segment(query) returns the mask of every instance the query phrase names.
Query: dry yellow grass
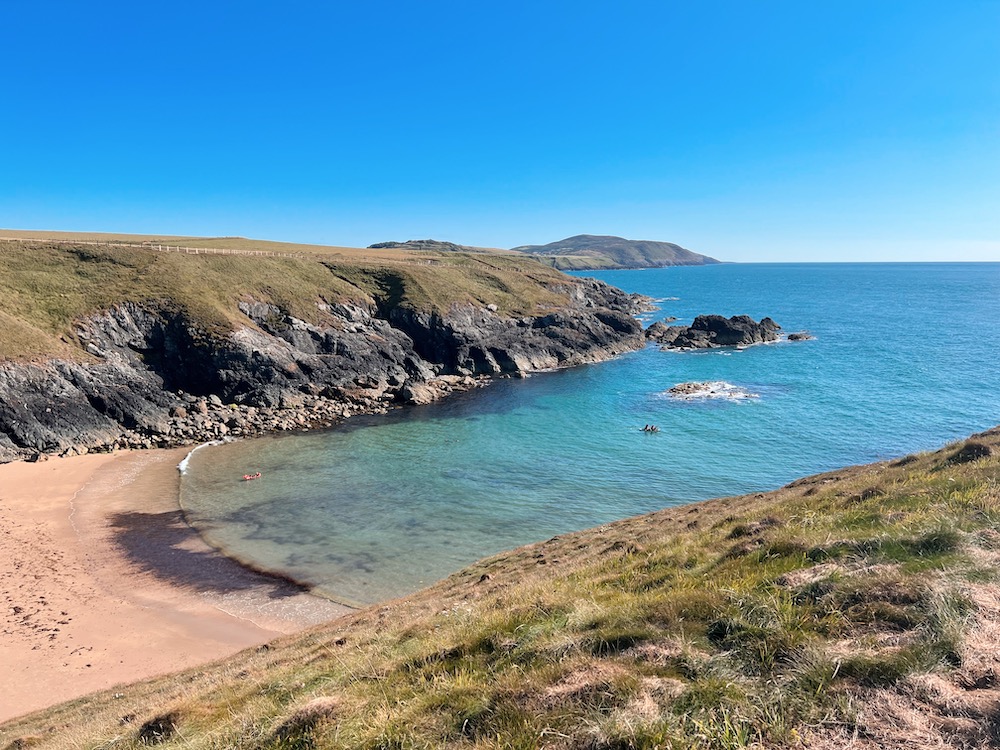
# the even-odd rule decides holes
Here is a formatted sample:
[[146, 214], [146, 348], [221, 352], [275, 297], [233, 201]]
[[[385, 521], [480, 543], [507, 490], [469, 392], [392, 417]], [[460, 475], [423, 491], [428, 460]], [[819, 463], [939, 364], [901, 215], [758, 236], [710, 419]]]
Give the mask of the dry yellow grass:
[[[223, 334], [248, 323], [237, 307], [241, 300], [251, 299], [273, 303], [294, 316], [313, 322], [322, 322], [322, 305], [348, 301], [379, 305], [386, 309], [401, 306], [423, 311], [445, 311], [456, 303], [495, 304], [501, 312], [529, 316], [568, 302], [567, 289], [575, 281], [528, 258], [507, 255], [444, 253], [316, 247], [246, 241], [179, 239], [186, 243], [210, 247], [237, 245], [250, 252], [295, 252], [295, 257], [266, 255], [192, 254], [156, 251], [153, 244], [142, 247], [84, 244], [83, 235], [57, 241], [0, 241], [0, 339], [0, 360], [85, 355], [75, 344], [74, 322], [126, 301], [178, 310], [208, 335]], [[140, 239], [134, 236], [116, 236], [115, 241]]]
[[93, 243], [117, 243], [153, 246], [161, 245], [200, 248], [227, 249], [261, 252], [289, 253], [311, 255], [331, 255], [354, 259], [407, 261], [413, 259], [414, 251], [394, 248], [384, 249], [373, 249], [296, 243], [251, 239], [240, 237], [205, 237], [174, 235], [158, 235], [82, 232], [66, 232], [33, 230], [0, 229], [0, 238], [33, 240], [41, 242], [50, 241], [61, 244], [78, 242]]

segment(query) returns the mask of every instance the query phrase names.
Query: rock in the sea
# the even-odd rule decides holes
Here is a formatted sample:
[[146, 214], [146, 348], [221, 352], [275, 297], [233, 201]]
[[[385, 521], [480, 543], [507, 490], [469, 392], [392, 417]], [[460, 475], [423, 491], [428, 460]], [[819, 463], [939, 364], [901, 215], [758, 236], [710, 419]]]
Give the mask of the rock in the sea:
[[647, 340], [656, 341], [662, 343], [666, 340], [673, 340], [678, 335], [683, 326], [669, 326], [664, 322], [658, 321], [653, 323], [646, 329], [645, 334]]
[[737, 400], [759, 398], [759, 394], [754, 393], [744, 388], [722, 381], [708, 381], [704, 382], [688, 382], [677, 384], [666, 391], [671, 397], [682, 400], [711, 399]]
[[767, 316], [758, 322], [745, 315], [740, 315], [729, 318], [719, 315], [702, 315], [695, 318], [691, 326], [668, 326], [662, 323], [654, 323], [646, 331], [647, 340], [656, 341], [665, 349], [700, 349], [727, 346], [745, 346], [777, 340], [780, 326]]
[[788, 334], [787, 339], [790, 341], [796, 341], [811, 340], [816, 338], [807, 331], [802, 331], [800, 332], [795, 332]]

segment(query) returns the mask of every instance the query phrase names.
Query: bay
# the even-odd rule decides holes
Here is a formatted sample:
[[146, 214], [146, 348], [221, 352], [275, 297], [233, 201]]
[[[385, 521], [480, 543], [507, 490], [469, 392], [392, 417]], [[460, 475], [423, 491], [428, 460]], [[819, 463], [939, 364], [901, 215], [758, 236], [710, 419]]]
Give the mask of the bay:
[[[644, 322], [671, 316], [686, 324], [702, 313], [769, 315], [787, 331], [809, 330], [814, 340], [699, 352], [661, 352], [655, 345], [605, 363], [508, 380], [428, 406], [400, 409], [386, 416], [357, 418], [334, 430], [277, 436], [207, 447], [192, 454], [181, 483], [181, 502], [192, 523], [217, 547], [248, 564], [294, 577], [341, 601], [361, 605], [409, 593], [487, 555], [558, 534], [681, 503], [770, 489], [806, 474], [932, 448], [1000, 422], [1000, 360], [993, 331], [1000, 314], [1000, 263], [976, 264], [745, 264], [589, 273], [616, 286], [653, 297], [658, 308]], [[680, 401], [666, 393], [672, 385], [692, 381], [726, 381], [754, 398]], [[263, 473], [256, 482], [239, 481], [244, 472]], [[642, 432], [645, 424], [657, 424], [659, 433]]]

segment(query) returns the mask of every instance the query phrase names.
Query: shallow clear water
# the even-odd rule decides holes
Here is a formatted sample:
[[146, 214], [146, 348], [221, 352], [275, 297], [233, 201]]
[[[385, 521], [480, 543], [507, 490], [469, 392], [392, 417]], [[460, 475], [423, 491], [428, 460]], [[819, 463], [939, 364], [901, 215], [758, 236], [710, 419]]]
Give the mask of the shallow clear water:
[[[1000, 364], [994, 327], [1000, 319], [1000, 264], [766, 264], [591, 273], [612, 284], [662, 300], [650, 320], [672, 314], [683, 324], [699, 313], [770, 315], [789, 332], [808, 328], [816, 340], [704, 352], [660, 352], [655, 346], [597, 365], [503, 381], [435, 405], [402, 409], [388, 416], [353, 419], [345, 428], [212, 446], [194, 453], [182, 481], [182, 501], [193, 522], [217, 545], [248, 563], [289, 574], [344, 602], [366, 603], [408, 593], [484, 556], [556, 534], [689, 501], [772, 488], [805, 474], [930, 448], [1000, 422]], [[728, 401], [677, 401], [664, 392], [672, 385], [691, 380], [723, 380], [758, 394], [759, 398]], [[262, 480], [240, 482], [243, 473], [261, 470]], [[652, 422], [661, 432], [649, 435], [639, 429]]]

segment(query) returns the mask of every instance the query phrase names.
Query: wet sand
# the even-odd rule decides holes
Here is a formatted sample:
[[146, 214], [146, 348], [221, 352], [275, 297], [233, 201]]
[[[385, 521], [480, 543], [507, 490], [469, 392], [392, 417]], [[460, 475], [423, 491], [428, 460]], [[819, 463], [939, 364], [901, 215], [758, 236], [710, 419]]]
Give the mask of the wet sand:
[[306, 593], [292, 584], [254, 573], [211, 549], [184, 521], [177, 503], [179, 476], [176, 467], [188, 449], [93, 455], [0, 465], [0, 699], [0, 721], [102, 689], [198, 665], [350, 612], [346, 607]]

